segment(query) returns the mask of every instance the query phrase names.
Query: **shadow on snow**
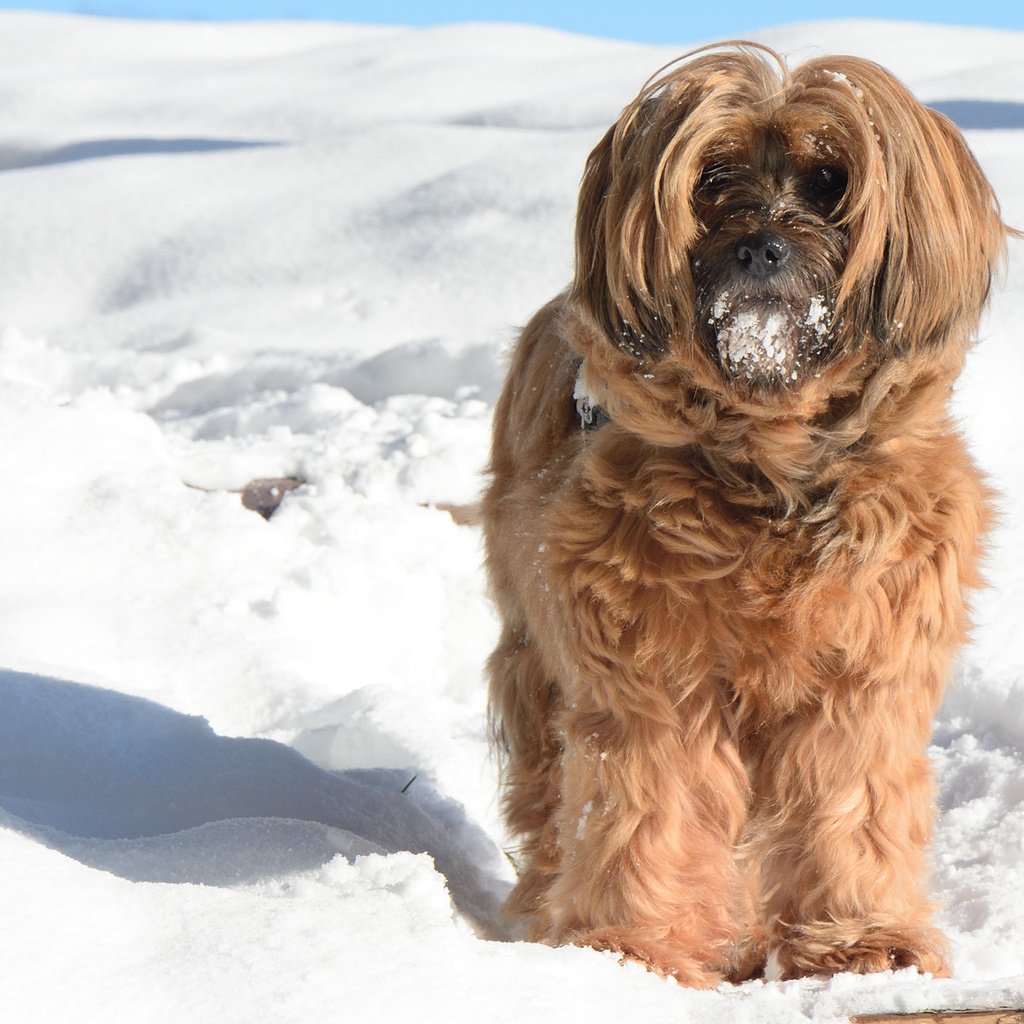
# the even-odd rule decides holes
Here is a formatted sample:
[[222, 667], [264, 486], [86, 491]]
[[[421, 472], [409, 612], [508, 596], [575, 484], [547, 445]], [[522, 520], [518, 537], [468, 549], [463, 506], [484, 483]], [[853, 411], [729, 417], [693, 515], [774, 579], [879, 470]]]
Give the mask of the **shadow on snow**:
[[46, 150], [25, 149], [0, 145], [0, 171], [13, 170], [124, 156], [171, 155], [203, 153], [242, 149], [277, 147], [283, 144], [272, 141], [199, 138], [121, 138], [82, 141]]
[[459, 805], [441, 796], [421, 779], [404, 794], [410, 773], [379, 769], [326, 772], [289, 747], [267, 739], [219, 737], [203, 718], [181, 714], [156, 703], [109, 690], [0, 669], [0, 812], [0, 822], [88, 865], [133, 880], [231, 885], [321, 866], [339, 853], [351, 859], [362, 854], [404, 851], [430, 854], [446, 880], [455, 905], [485, 932], [496, 934], [494, 923], [504, 884], [480, 865], [495, 864], [500, 854]]
[[1019, 129], [1024, 128], [1024, 104], [1009, 101], [969, 100], [948, 99], [927, 104], [932, 108], [947, 116], [962, 130], [982, 130]]

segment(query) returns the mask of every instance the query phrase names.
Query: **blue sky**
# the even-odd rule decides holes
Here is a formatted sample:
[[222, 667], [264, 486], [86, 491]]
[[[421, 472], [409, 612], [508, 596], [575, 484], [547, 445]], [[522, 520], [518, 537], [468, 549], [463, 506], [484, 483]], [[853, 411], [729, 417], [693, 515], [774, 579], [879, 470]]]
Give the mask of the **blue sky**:
[[175, 0], [0, 0], [0, 8], [69, 11], [110, 16], [223, 20], [277, 18], [319, 18], [327, 20], [418, 25], [466, 21], [516, 21], [540, 24], [582, 33], [647, 42], [671, 43], [726, 36], [792, 21], [844, 17], [888, 18], [1024, 29], [1024, 3], [989, 0], [974, 3], [919, 0], [866, 0], [855, 2], [812, 0], [700, 0], [696, 3], [672, 3], [665, 0], [574, 0], [558, 3], [535, 0], [496, 0], [490, 4], [465, 0], [425, 0], [389, 3], [378, 0]]

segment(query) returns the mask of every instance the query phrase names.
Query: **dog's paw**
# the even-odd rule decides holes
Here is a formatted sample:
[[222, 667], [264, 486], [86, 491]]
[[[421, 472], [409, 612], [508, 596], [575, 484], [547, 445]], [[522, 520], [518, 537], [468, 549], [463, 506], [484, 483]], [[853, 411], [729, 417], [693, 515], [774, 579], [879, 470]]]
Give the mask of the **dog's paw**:
[[602, 951], [608, 951], [618, 954], [621, 960], [641, 963], [648, 969], [663, 977], [672, 977], [681, 985], [693, 988], [713, 988], [725, 979], [725, 965], [723, 961], [708, 962], [709, 958], [693, 954], [681, 944], [652, 930], [640, 928], [605, 928], [592, 930], [575, 935], [572, 940], [575, 945], [586, 946]]
[[946, 941], [938, 930], [926, 925], [902, 927], [846, 922], [824, 922], [789, 928], [777, 951], [778, 959], [783, 979], [842, 973], [866, 974], [915, 967], [919, 972], [946, 978], [949, 974]]
[[766, 935], [757, 934], [736, 945], [730, 954], [726, 980], [735, 984], [764, 977], [768, 960], [768, 945]]

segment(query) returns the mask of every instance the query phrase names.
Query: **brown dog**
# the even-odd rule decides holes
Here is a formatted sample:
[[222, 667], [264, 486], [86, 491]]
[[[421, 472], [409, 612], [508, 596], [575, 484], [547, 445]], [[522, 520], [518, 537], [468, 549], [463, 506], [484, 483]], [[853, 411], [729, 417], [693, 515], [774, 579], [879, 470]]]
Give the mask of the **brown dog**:
[[578, 207], [576, 270], [572, 287], [537, 313], [518, 343], [495, 417], [490, 486], [483, 503], [488, 568], [504, 631], [489, 664], [491, 710], [504, 761], [504, 807], [509, 827], [522, 841], [521, 875], [508, 903], [538, 940], [611, 949], [695, 986], [757, 974], [773, 950], [784, 977], [913, 966], [938, 974], [947, 971], [944, 937], [931, 925], [924, 880], [934, 794], [925, 747], [953, 654], [967, 630], [964, 589], [972, 587], [990, 499], [946, 409], [1008, 232], [989, 185], [953, 124], [918, 103], [887, 71], [863, 59], [828, 56], [789, 70], [772, 50], [746, 44], [692, 54], [653, 77], [588, 159]]

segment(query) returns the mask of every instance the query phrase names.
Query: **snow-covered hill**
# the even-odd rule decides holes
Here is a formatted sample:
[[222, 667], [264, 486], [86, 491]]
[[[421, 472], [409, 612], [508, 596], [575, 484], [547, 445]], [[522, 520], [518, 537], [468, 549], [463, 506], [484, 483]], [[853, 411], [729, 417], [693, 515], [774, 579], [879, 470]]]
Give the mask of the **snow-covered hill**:
[[[478, 489], [503, 350], [527, 315], [568, 280], [575, 190], [585, 155], [647, 75], [677, 52], [508, 25], [412, 30], [307, 24], [162, 24], [8, 14], [0, 16], [0, 651], [0, 1008], [5, 1019], [49, 1021], [427, 1021], [827, 1021], [877, 1009], [1024, 1003], [1024, 467], [1019, 422], [1024, 371], [1024, 247], [1016, 243], [956, 400], [978, 458], [1005, 497], [974, 641], [939, 720], [934, 747], [943, 807], [933, 856], [941, 922], [954, 943], [956, 979], [938, 983], [912, 975], [756, 984], [711, 994], [686, 991], [598, 953], [502, 941], [496, 909], [509, 878], [484, 735], [482, 665], [496, 632], [483, 589], [478, 530], [456, 525], [436, 503], [470, 501]], [[777, 29], [760, 36], [793, 56], [849, 50], [883, 61], [961, 125], [1000, 195], [1007, 220], [1024, 226], [1024, 35], [848, 21]], [[265, 522], [229, 492], [254, 478], [292, 475], [307, 481]]]

